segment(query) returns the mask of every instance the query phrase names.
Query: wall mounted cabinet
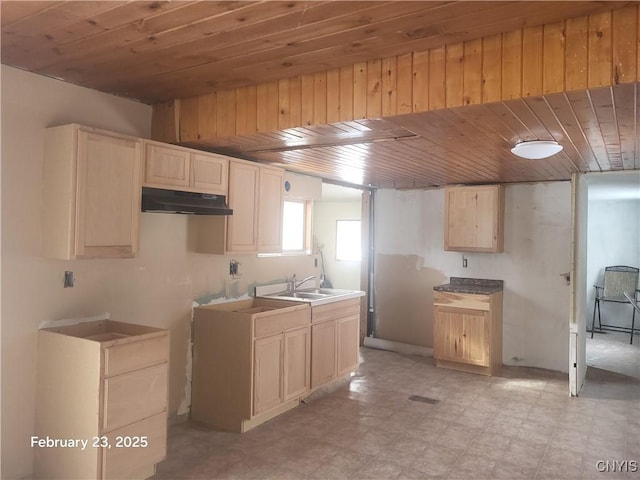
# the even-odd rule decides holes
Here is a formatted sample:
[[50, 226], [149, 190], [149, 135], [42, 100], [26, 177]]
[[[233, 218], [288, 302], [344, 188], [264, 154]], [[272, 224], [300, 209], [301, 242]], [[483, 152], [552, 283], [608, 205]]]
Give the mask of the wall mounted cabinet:
[[145, 156], [143, 185], [147, 187], [170, 189], [193, 192], [221, 195], [227, 195], [228, 169], [229, 158], [219, 155], [157, 142], [145, 141]]
[[87, 440], [86, 448], [35, 448], [35, 478], [68, 478], [101, 479], [146, 478], [154, 475], [156, 464], [166, 457], [168, 386], [169, 337], [168, 330], [105, 320], [40, 330], [38, 337], [38, 370], [36, 408], [36, 435], [40, 438]]
[[504, 218], [504, 188], [499, 185], [489, 185], [485, 186], [445, 187], [445, 212], [444, 249], [448, 251], [473, 252], [502, 252], [504, 234], [503, 230]]
[[138, 235], [140, 214], [142, 143], [141, 139], [74, 124], [45, 129], [45, 154], [43, 172], [43, 254], [49, 257], [67, 259], [110, 257], [133, 257], [138, 249]]
[[281, 251], [282, 226], [283, 182], [284, 169], [260, 165], [258, 163], [232, 159], [229, 163], [229, 182], [228, 203], [234, 214], [226, 217], [197, 217], [197, 251], [201, 253], [211, 253], [215, 254], [236, 253], [252, 254], [261, 252], [276, 253]]

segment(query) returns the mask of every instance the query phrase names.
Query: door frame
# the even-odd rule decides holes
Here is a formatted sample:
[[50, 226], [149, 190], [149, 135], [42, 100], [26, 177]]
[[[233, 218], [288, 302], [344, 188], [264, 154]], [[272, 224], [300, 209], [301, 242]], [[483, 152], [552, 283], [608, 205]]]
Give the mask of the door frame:
[[588, 180], [581, 174], [573, 174], [571, 182], [571, 207], [572, 229], [570, 275], [570, 301], [569, 324], [569, 391], [571, 396], [578, 396], [584, 384], [587, 369], [586, 360], [586, 284], [587, 250], [588, 188]]

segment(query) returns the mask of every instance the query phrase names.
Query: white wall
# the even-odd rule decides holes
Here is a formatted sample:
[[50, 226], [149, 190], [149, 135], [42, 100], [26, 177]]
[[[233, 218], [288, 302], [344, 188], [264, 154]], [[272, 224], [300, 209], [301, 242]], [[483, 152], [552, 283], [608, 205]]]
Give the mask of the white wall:
[[361, 201], [323, 201], [314, 203], [314, 222], [313, 230], [318, 246], [322, 248], [325, 261], [325, 271], [334, 288], [360, 290], [361, 261], [336, 261], [336, 220], [361, 220]]
[[[603, 285], [604, 267], [614, 265], [625, 265], [640, 268], [640, 199], [608, 199], [600, 200], [589, 200], [588, 221], [587, 297], [587, 325], [591, 328], [595, 294], [594, 284]], [[603, 323], [631, 327], [632, 306], [612, 303], [602, 303], [601, 310]]]
[[[27, 441], [34, 431], [37, 342], [37, 329], [42, 322], [107, 313], [115, 320], [169, 328], [171, 335], [169, 414], [185, 413], [188, 406], [188, 358], [192, 301], [200, 296], [221, 297], [227, 292], [246, 294], [254, 284], [286, 279], [296, 272], [300, 277], [320, 272], [312, 266], [314, 257], [260, 258], [253, 256], [239, 256], [241, 278], [232, 281], [228, 275], [230, 257], [193, 253], [193, 228], [187, 216], [142, 213], [139, 255], [133, 259], [88, 260], [68, 261], [44, 259], [41, 255], [42, 170], [44, 129], [49, 126], [75, 122], [142, 137], [149, 137], [152, 110], [149, 106], [2, 66], [2, 312], [2, 479], [26, 477], [32, 472], [33, 452]], [[76, 274], [75, 288], [62, 289], [63, 272], [70, 269]]]
[[[505, 253], [465, 253], [469, 268], [462, 268], [462, 253], [443, 251], [444, 194], [442, 189], [407, 191], [379, 190], [376, 194], [375, 234], [376, 248], [376, 331], [385, 331], [392, 336], [399, 330], [407, 338], [387, 338], [394, 341], [430, 346], [432, 325], [432, 289], [435, 284], [447, 283], [450, 276], [500, 279], [505, 281], [503, 327], [503, 360], [505, 364], [531, 366], [568, 372], [569, 288], [562, 274], [569, 271], [571, 239], [571, 182], [507, 185], [505, 195]], [[397, 282], [394, 292], [380, 292], [380, 286], [383, 281], [380, 264], [389, 269], [395, 262], [403, 265], [405, 274], [412, 282], [405, 285]], [[405, 304], [425, 304], [418, 322], [386, 309], [384, 303], [386, 293]], [[413, 265], [412, 270], [407, 267], [409, 261]]]

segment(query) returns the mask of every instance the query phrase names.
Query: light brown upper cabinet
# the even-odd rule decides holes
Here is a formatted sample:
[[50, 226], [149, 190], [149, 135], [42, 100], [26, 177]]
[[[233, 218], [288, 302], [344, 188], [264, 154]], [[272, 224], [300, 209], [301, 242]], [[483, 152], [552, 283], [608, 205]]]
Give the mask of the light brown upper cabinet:
[[259, 165], [258, 163], [234, 159], [229, 159], [229, 170], [228, 203], [234, 214], [226, 217], [204, 216], [197, 217], [197, 251], [201, 253], [223, 254], [228, 253], [239, 253], [254, 254], [259, 252], [276, 253], [281, 251], [282, 210], [283, 198], [282, 188], [284, 171], [280, 168]]
[[145, 164], [143, 185], [148, 187], [179, 190], [184, 191], [222, 195], [227, 195], [228, 175], [228, 158], [224, 156], [166, 144], [158, 142], [145, 141]]
[[49, 128], [45, 131], [45, 155], [43, 169], [43, 252], [45, 256], [64, 259], [133, 257], [138, 249], [138, 236], [140, 213], [142, 144], [141, 139], [74, 124]]
[[233, 210], [233, 215], [227, 218], [228, 225], [227, 238], [227, 252], [245, 252], [249, 253], [257, 251], [258, 206], [260, 173], [260, 168], [257, 163], [232, 160], [230, 164], [229, 177], [229, 205]]
[[448, 251], [475, 252], [502, 252], [504, 234], [503, 230], [504, 216], [504, 188], [499, 185], [449, 187], [445, 188], [445, 212], [444, 249]]
[[258, 251], [271, 253], [276, 252], [280, 252], [282, 247], [282, 225], [284, 171], [280, 169], [261, 166], [260, 171], [259, 198], [258, 233]]

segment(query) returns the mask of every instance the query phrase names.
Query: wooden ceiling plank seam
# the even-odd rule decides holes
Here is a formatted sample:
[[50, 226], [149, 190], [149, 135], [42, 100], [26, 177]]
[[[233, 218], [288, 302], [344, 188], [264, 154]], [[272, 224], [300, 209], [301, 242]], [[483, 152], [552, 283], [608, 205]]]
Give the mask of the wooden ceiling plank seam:
[[[399, 159], [409, 159], [409, 166], [405, 162], [400, 168], [409, 175], [419, 176], [424, 179], [427, 176], [438, 176], [442, 179], [451, 174], [452, 169], [455, 171], [464, 171], [469, 169], [467, 165], [458, 162], [457, 159], [452, 160], [443, 155], [445, 151], [440, 151], [436, 148], [423, 147], [419, 151], [414, 144], [401, 143], [391, 147], [391, 151], [396, 153], [388, 156], [395, 162]], [[480, 174], [485, 178], [490, 178], [483, 172]], [[397, 170], [398, 166], [394, 165], [391, 171]], [[429, 156], [424, 156], [427, 149], [429, 152]]]
[[567, 97], [570, 103], [576, 117], [579, 120], [581, 129], [584, 133], [598, 163], [601, 172], [611, 170], [605, 146], [604, 140], [600, 131], [596, 116], [588, 90], [584, 91], [566, 92]]
[[[256, 2], [249, 2], [197, 2], [193, 3], [179, 2], [165, 2], [160, 5], [171, 5], [171, 8], [156, 12], [151, 15], [126, 22], [115, 28], [104, 32], [100, 32], [86, 38], [81, 38], [58, 47], [61, 51], [70, 53], [71, 59], [101, 57], [101, 61], [93, 65], [94, 69], [101, 75], [105, 73], [98, 67], [112, 61], [113, 56], [108, 53], [117, 54], [125, 52], [144, 52], [152, 49], [165, 50], [158, 48], [158, 40], [167, 35], [180, 30], [186, 30], [192, 35], [197, 34], [193, 25], [201, 25], [207, 22], [214, 22], [220, 24], [220, 18], [236, 15], [239, 11], [261, 8], [269, 8], [264, 1]], [[195, 5], [196, 9], [203, 5], [210, 9], [215, 6], [215, 14], [204, 17], [200, 16], [200, 20], [184, 24], [176, 23], [173, 19], [177, 10], [191, 8]], [[163, 20], [166, 15], [171, 21], [162, 23], [153, 29], [153, 21]], [[246, 20], [238, 22], [242, 28], [246, 28]], [[90, 45], [95, 49], [87, 49], [87, 43], [91, 39]], [[131, 65], [122, 62], [123, 69]], [[147, 29], [139, 28], [147, 24]]]
[[327, 83], [327, 123], [334, 124], [340, 122], [340, 71], [337, 67], [328, 71], [326, 79]]
[[522, 71], [522, 97], [533, 96], [540, 96], [543, 92], [543, 80], [542, 76], [543, 68], [543, 26], [536, 26], [523, 29], [523, 37], [522, 56], [523, 60]]
[[[78, 61], [85, 60], [96, 62], [98, 58], [105, 60], [117, 59], [122, 52], [101, 37], [111, 35], [128, 40], [128, 35], [123, 35], [122, 29], [126, 29], [132, 33], [140, 35], [139, 26], [142, 22], [164, 15], [170, 15], [174, 10], [188, 6], [189, 3], [164, 1], [124, 2], [117, 3], [109, 1], [101, 3], [109, 4], [109, 8], [103, 13], [105, 15], [113, 11], [121, 13], [123, 8], [131, 7], [136, 11], [141, 8], [149, 10], [152, 14], [148, 16], [138, 16], [134, 19], [128, 18], [124, 23], [112, 28], [87, 35], [72, 41], [56, 44], [51, 48], [50, 42], [39, 43], [37, 50], [22, 59], [26, 62], [28, 60], [32, 70], [50, 74], [65, 72], [61, 65], [73, 67]], [[96, 21], [92, 19], [85, 20], [91, 24]], [[71, 5], [77, 2], [65, 2]], [[55, 65], [57, 70], [51, 69]], [[84, 20], [80, 19], [79, 24]], [[127, 46], [125, 42], [122, 46]], [[61, 60], [62, 55], [65, 59]], [[93, 2], [84, 2], [90, 4]]]
[[[494, 143], [502, 143], [508, 146], [513, 144], [513, 139], [516, 135], [507, 124], [487, 109], [485, 103], [473, 108], [473, 111], [464, 111], [470, 108], [460, 109], [452, 109], [452, 113], [466, 119], [482, 132], [488, 138]], [[508, 158], [505, 153], [504, 157], [498, 159], [502, 165], [505, 164], [522, 174], [524, 172], [520, 164], [513, 164], [514, 157]]]
[[463, 42], [463, 84], [462, 101], [463, 105], [472, 105], [482, 103], [482, 69], [483, 59], [482, 38]]
[[612, 17], [611, 11], [589, 15], [589, 26], [588, 49], [589, 54], [588, 69], [588, 88], [594, 88], [604, 86], [610, 84], [612, 71], [612, 60], [610, 55], [612, 47], [611, 17]]
[[340, 67], [340, 95], [339, 99], [340, 107], [340, 121], [354, 120], [353, 107], [353, 85], [354, 81], [353, 76], [353, 66], [348, 66], [346, 67]]
[[[465, 158], [469, 157], [462, 153], [468, 150], [472, 156], [471, 160], [477, 168], [480, 165], [486, 168], [488, 173], [495, 173], [496, 166], [503, 160], [504, 150], [494, 147], [494, 141], [484, 142], [467, 147], [463, 146], [468, 142], [458, 141], [452, 140], [456, 150]], [[439, 137], [443, 139], [453, 131], [462, 138], [473, 138], [477, 135], [478, 129], [468, 121], [468, 118], [456, 114], [453, 110], [461, 110], [459, 109], [445, 110], [437, 111], [435, 117], [438, 118], [438, 127], [441, 131]], [[443, 148], [450, 148], [448, 144], [443, 144], [437, 141]], [[482, 134], [479, 139], [487, 138]]]
[[[537, 67], [537, 71], [540, 72], [541, 70], [541, 65]], [[542, 84], [540, 79], [540, 86], [539, 84], [540, 92], [542, 88]], [[542, 48], [540, 42], [540, 49]], [[162, 88], [164, 88], [163, 86]]]
[[[393, 151], [397, 151], [397, 157], [402, 159], [402, 155], [407, 155], [407, 153], [422, 160], [428, 156], [436, 156], [444, 161], [444, 156], [447, 151], [445, 147], [434, 141], [433, 138], [436, 138], [443, 133], [439, 131], [432, 135], [429, 131], [422, 129], [408, 123], [403, 123], [404, 127], [419, 132], [420, 137], [416, 140], [412, 140], [410, 144], [403, 142], [396, 144], [391, 144], [386, 147]], [[464, 155], [448, 160], [455, 165], [462, 165]], [[401, 151], [401, 149], [406, 149], [406, 151]], [[484, 171], [484, 168], [480, 170]]]
[[638, 5], [632, 5], [612, 11], [612, 50], [613, 76], [615, 84], [622, 83], [627, 83], [636, 81], [637, 75], [637, 67], [636, 63], [638, 52]]
[[620, 145], [619, 130], [616, 119], [616, 113], [612, 90], [609, 86], [608, 88], [601, 88], [591, 89], [588, 91], [600, 129], [604, 142], [605, 147], [611, 170], [619, 170], [623, 169], [622, 155]]
[[[64, 45], [81, 39], [84, 44], [91, 41], [92, 36], [104, 33], [122, 26], [123, 18], [127, 25], [132, 14], [139, 16], [138, 11], [143, 12], [160, 5], [155, 1], [108, 2], [85, 2], [95, 7], [105, 3], [104, 10], [95, 10], [89, 15], [76, 18], [68, 23], [51, 27], [49, 19], [47, 19], [48, 28], [50, 28], [45, 35], [27, 36], [20, 45], [26, 60], [33, 57], [48, 57], [50, 52], [63, 53]], [[3, 48], [3, 53], [10, 58], [12, 54]], [[180, 8], [193, 2], [182, 2]], [[3, 39], [7, 32], [3, 28]], [[162, 11], [167, 11], [165, 5]], [[136, 13], [128, 13], [129, 10]]]
[[566, 142], [570, 142], [580, 155], [582, 165], [584, 166], [581, 170], [582, 173], [593, 171], [600, 172], [600, 167], [582, 129], [569, 102], [565, 93], [559, 93], [545, 96], [545, 101], [553, 111], [559, 122], [566, 131], [566, 140], [562, 142], [563, 146]]
[[[530, 110], [524, 102], [523, 98], [488, 105], [491, 110], [498, 112], [497, 108], [501, 107], [529, 132], [528, 137], [522, 137], [516, 141], [540, 140], [545, 140], [550, 135], [546, 129]], [[536, 162], [535, 167], [544, 175], [548, 175], [555, 178], [560, 173], [555, 167], [544, 162]]]
[[[232, 31], [226, 31], [214, 50], [210, 49], [210, 42], [217, 40], [211, 37], [204, 39], [199, 38], [174, 45], [169, 46], [161, 50], [143, 64], [133, 57], [126, 66], [135, 66], [137, 70], [143, 73], [156, 64], [155, 57], [170, 57], [175, 54], [179, 54], [185, 50], [190, 51], [190, 58], [196, 58], [200, 51], [197, 43], [203, 43], [207, 58], [216, 58], [218, 62], [226, 59], [228, 64], [219, 66], [219, 70], [227, 70], [234, 65], [255, 64], [259, 61], [252, 57], [263, 57], [271, 52], [269, 58], [274, 59], [282, 63], [286, 63], [288, 58], [283, 51], [289, 51], [304, 50], [307, 45], [298, 39], [292, 39], [293, 31], [302, 30], [307, 36], [312, 35], [309, 25], [304, 25], [304, 31], [294, 17], [289, 28], [278, 21], [273, 32], [258, 38], [242, 29], [247, 29], [245, 25]], [[340, 30], [338, 19], [344, 16], [349, 23], [348, 14], [329, 18], [317, 23], [326, 26], [335, 37], [337, 31], [342, 35], [346, 33]], [[208, 65], [207, 60], [196, 63], [191, 62], [174, 68], [172, 72], [194, 69]], [[231, 44], [232, 34], [236, 31], [237, 42]], [[274, 18], [270, 18], [261, 23], [274, 24]], [[93, 76], [100, 76], [105, 75], [103, 71], [97, 70]], [[310, 38], [315, 41], [322, 41], [323, 36]], [[364, 7], [358, 3], [354, 3], [359, 11]], [[345, 42], [334, 39], [337, 46]], [[367, 8], [388, 8], [379, 3], [377, 7]], [[380, 20], [388, 23], [389, 17], [384, 17]], [[328, 7], [335, 13], [336, 7], [332, 5]], [[359, 31], [365, 31], [366, 27], [359, 27]], [[164, 72], [155, 72], [157, 76]], [[252, 52], [248, 59], [247, 52]], [[397, 5], [393, 10], [398, 10]]]
[[[295, 63], [295, 60], [290, 56], [287, 61], [289, 63]], [[192, 71], [188, 73], [192, 74], [190, 75], [197, 75], [198, 74]], [[229, 68], [225, 68], [226, 72], [231, 70]], [[242, 61], [246, 64], [247, 63], [243, 61], [245, 60], [243, 57]], [[281, 59], [280, 55], [278, 55], [278, 59]], [[205, 66], [201, 66], [202, 68], [206, 68], [206, 64]], [[171, 77], [167, 81], [171, 82]], [[255, 64], [255, 62], [251, 62], [249, 63]], [[266, 67], [264, 66], [260, 67], [264, 70], [265, 69], [261, 67]], [[335, 53], [339, 55], [340, 52]], [[378, 45], [377, 47], [381, 46], [382, 45]], [[342, 45], [341, 42], [340, 45]]]
[[487, 103], [501, 100], [502, 84], [501, 68], [503, 52], [502, 51], [502, 34], [482, 37], [482, 102]]
[[623, 168], [626, 170], [631, 170], [635, 168], [635, 153], [638, 147], [637, 143], [638, 139], [636, 133], [637, 114], [636, 107], [636, 90], [634, 84], [623, 84], [612, 87], [613, 99], [616, 123], [618, 129]]
[[543, 94], [555, 93], [560, 92], [565, 90], [565, 55], [566, 41], [565, 30], [566, 26], [564, 21], [551, 24], [545, 24], [543, 27]]
[[30, 1], [32, 2], [16, 1], [11, 4], [12, 8], [10, 9], [6, 8], [9, 4], [6, 0], [0, 3], [0, 25], [3, 29], [7, 27], [13, 27], [23, 21], [28, 20], [34, 16], [41, 14], [43, 10], [54, 8], [63, 2], [57, 1], [57, 2], [45, 0], [46, 1]]
[[511, 32], [507, 32], [502, 35], [502, 61], [501, 66], [502, 88], [500, 99], [508, 99], [519, 98], [522, 94], [522, 67], [523, 57], [522, 50], [523, 46], [522, 41], [522, 28]]
[[381, 60], [381, 83], [380, 87], [381, 93], [381, 117], [387, 117], [395, 115], [398, 113], [397, 103], [398, 93], [397, 83], [398, 69], [398, 61], [397, 57], [393, 56], [391, 57], [387, 57]]
[[[439, 155], [433, 152], [440, 152], [439, 157], [448, 164], [462, 168], [472, 164], [475, 171], [484, 175], [493, 175], [496, 164], [488, 160], [479, 161], [474, 157], [469, 158], [469, 153], [477, 153], [477, 150], [470, 152], [462, 145], [457, 142], [453, 142], [453, 149], [448, 145], [444, 145], [441, 141], [445, 136], [442, 128], [430, 134], [427, 129], [421, 136], [421, 146], [427, 144], [423, 148], [431, 155]], [[424, 156], [424, 152], [418, 149], [418, 141], [407, 143], [402, 143], [402, 146], [410, 150], [413, 148], [418, 156]]]
[[[567, 131], [560, 122], [554, 111], [546, 100], [544, 96], [540, 97], [530, 97], [524, 100], [527, 105], [540, 121], [545, 125], [551, 136], [554, 140], [563, 146], [562, 154], [564, 153], [571, 165], [570, 171], [576, 173], [584, 171], [586, 165], [569, 136]], [[581, 166], [579, 167], [574, 160], [577, 160]], [[554, 159], [559, 159], [561, 156], [554, 156]]]
[[[489, 175], [495, 174], [497, 166], [496, 160], [489, 155], [489, 149], [482, 148], [466, 147], [462, 144], [453, 140], [447, 141], [438, 141], [435, 139], [444, 138], [449, 134], [452, 129], [438, 128], [432, 132], [424, 131], [422, 139], [429, 138], [431, 145], [427, 148], [430, 153], [437, 151], [453, 165], [465, 166], [470, 165], [478, 172]], [[414, 142], [411, 146], [417, 149], [419, 144]], [[462, 136], [459, 132], [455, 135]], [[472, 152], [469, 148], [474, 148]]]
[[588, 47], [589, 29], [588, 16], [576, 17], [578, 18], [567, 19], [565, 23], [565, 87], [567, 91], [576, 90], [585, 90], [588, 86]]

